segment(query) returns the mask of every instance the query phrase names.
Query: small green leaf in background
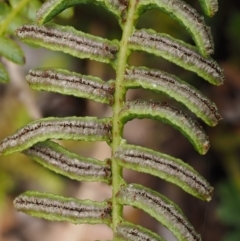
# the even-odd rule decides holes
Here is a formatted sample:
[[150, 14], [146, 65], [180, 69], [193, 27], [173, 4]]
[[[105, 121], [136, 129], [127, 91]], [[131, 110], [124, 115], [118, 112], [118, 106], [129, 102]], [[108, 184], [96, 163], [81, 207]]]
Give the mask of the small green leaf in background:
[[24, 64], [25, 60], [23, 51], [22, 50], [15, 42], [8, 38], [1, 36], [0, 37], [0, 55], [1, 55], [11, 61], [17, 64]]
[[10, 12], [10, 8], [6, 3], [0, 2], [0, 23], [5, 19], [6, 15]]
[[[27, 17], [30, 21], [35, 21], [36, 19], [36, 13], [40, 6], [41, 6], [41, 2], [38, 0], [32, 0], [28, 2], [26, 6], [21, 13], [22, 18], [23, 17]], [[19, 1], [19, 0], [14, 0], [15, 4], [20, 2]]]
[[9, 81], [9, 77], [7, 72], [3, 65], [0, 63], [0, 83], [5, 83]]

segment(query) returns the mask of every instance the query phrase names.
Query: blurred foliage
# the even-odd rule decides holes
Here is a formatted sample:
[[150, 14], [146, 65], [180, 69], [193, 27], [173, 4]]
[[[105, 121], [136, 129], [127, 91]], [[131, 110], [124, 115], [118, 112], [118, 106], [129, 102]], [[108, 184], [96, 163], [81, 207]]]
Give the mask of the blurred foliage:
[[240, 237], [240, 191], [239, 187], [236, 187], [235, 183], [228, 181], [225, 182], [221, 184], [220, 184], [218, 188], [219, 196], [221, 200], [219, 206], [218, 212], [220, 217], [224, 223], [228, 225], [230, 227], [229, 230], [228, 234], [224, 237], [223, 241], [239, 241]]
[[237, 61], [239, 65], [240, 47], [240, 11], [233, 11], [230, 16], [228, 25], [226, 29], [226, 35], [228, 39], [228, 40], [231, 44], [228, 45], [229, 49], [229, 50], [232, 54], [231, 58], [233, 61]]

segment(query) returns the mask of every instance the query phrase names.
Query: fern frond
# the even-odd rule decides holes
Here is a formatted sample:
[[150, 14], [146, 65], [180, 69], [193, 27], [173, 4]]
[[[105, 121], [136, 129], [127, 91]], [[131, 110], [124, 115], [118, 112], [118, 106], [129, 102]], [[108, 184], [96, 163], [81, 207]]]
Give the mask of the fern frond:
[[[221, 117], [215, 104], [193, 87], [177, 77], [159, 70], [148, 69], [144, 67], [133, 67], [129, 65], [128, 58], [133, 51], [143, 51], [163, 58], [177, 65], [195, 73], [212, 84], [219, 85], [223, 83], [224, 79], [223, 72], [219, 65], [209, 56], [213, 51], [212, 36], [202, 17], [190, 6], [181, 0], [72, 0], [68, 1], [60, 0], [47, 0], [37, 12], [38, 23], [24, 25], [17, 30], [17, 36], [23, 41], [32, 45], [43, 47], [56, 51], [60, 51], [82, 59], [86, 58], [111, 65], [116, 72], [116, 80], [104, 81], [98, 77], [84, 75], [59, 68], [32, 69], [26, 77], [28, 82], [33, 89], [49, 91], [88, 99], [110, 105], [113, 113], [112, 117], [100, 119], [89, 117], [46, 118], [30, 123], [0, 143], [0, 154], [10, 154], [17, 151], [22, 152], [49, 169], [75, 180], [94, 181], [104, 182], [112, 186], [112, 198], [103, 202], [95, 202], [88, 200], [79, 200], [52, 195], [30, 192], [22, 195], [15, 200], [16, 208], [31, 215], [51, 220], [68, 221], [75, 223], [104, 223], [110, 226], [113, 230], [114, 241], [164, 241], [161, 237], [142, 227], [124, 221], [122, 213], [123, 205], [130, 205], [142, 209], [164, 225], [181, 241], [200, 241], [201, 239], [178, 206], [157, 192], [136, 184], [126, 184], [122, 177], [122, 171], [123, 167], [133, 170], [148, 173], [177, 185], [190, 194], [203, 200], [210, 201], [213, 189], [207, 181], [191, 167], [179, 159], [146, 148], [128, 144], [123, 138], [123, 129], [127, 121], [137, 118], [146, 118], [155, 119], [169, 124], [180, 131], [200, 154], [205, 154], [209, 148], [209, 140], [202, 127], [182, 111], [164, 102], [136, 100], [132, 101], [126, 101], [126, 92], [132, 88], [142, 88], [167, 95], [184, 105], [209, 125], [213, 126], [217, 124]], [[109, 40], [79, 31], [70, 26], [62, 26], [50, 21], [65, 9], [81, 4], [94, 3], [103, 7], [113, 13], [122, 28], [122, 40]], [[141, 14], [150, 9], [161, 9], [188, 29], [197, 46], [189, 45], [168, 35], [156, 32], [150, 29], [136, 29], [136, 23]], [[58, 139], [90, 141], [105, 141], [110, 145], [112, 152], [112, 157], [102, 162], [96, 159], [83, 157], [70, 152], [48, 139]], [[211, 16], [217, 9], [217, 2], [213, 0], [199, 0], [206, 13]], [[11, 57], [13, 61], [17, 57]]]

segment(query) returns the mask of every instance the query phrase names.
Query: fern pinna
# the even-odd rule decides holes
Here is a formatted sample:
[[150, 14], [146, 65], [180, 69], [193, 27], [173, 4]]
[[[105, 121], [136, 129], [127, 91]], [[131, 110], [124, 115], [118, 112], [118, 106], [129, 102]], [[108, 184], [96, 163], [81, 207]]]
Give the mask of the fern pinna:
[[[52, 194], [33, 192], [27, 192], [16, 198], [14, 204], [17, 209], [31, 215], [51, 220], [66, 221], [78, 224], [83, 223], [95, 224], [104, 223], [110, 226], [113, 231], [113, 240], [139, 241], [164, 240], [159, 236], [144, 228], [125, 221], [122, 215], [123, 205], [130, 205], [143, 210], [155, 218], [166, 227], [180, 240], [196, 241], [201, 239], [179, 208], [172, 202], [164, 196], [146, 187], [136, 184], [127, 184], [122, 177], [122, 171], [123, 167], [157, 176], [177, 185], [190, 194], [203, 200], [210, 200], [213, 189], [204, 178], [199, 175], [194, 169], [179, 159], [142, 147], [129, 144], [122, 138], [123, 128], [126, 122], [135, 118], [151, 118], [170, 124], [181, 132], [192, 144], [200, 154], [205, 154], [209, 148], [208, 138], [199, 124], [182, 111], [165, 102], [136, 100], [132, 101], [125, 101], [126, 90], [133, 88], [142, 88], [168, 95], [184, 105], [210, 126], [216, 125], [221, 118], [214, 103], [193, 87], [175, 76], [164, 72], [160, 70], [129, 66], [128, 58], [132, 51], [144, 51], [166, 59], [186, 69], [194, 72], [212, 84], [219, 85], [223, 83], [223, 74], [221, 69], [215, 61], [208, 56], [213, 53], [213, 46], [211, 34], [202, 17], [190, 6], [181, 0], [73, 0], [69, 1], [61, 0], [50, 0], [45, 2], [37, 12], [38, 23], [25, 25], [16, 30], [18, 37], [25, 42], [53, 50], [60, 51], [81, 58], [87, 58], [112, 65], [116, 72], [116, 79], [105, 82], [99, 78], [70, 72], [64, 69], [56, 68], [32, 69], [26, 77], [29, 84], [33, 89], [51, 91], [81, 97], [108, 104], [112, 107], [113, 114], [111, 118], [104, 118], [100, 119], [92, 117], [46, 118], [35, 121], [22, 128], [1, 142], [0, 149], [1, 154], [10, 154], [14, 152], [22, 152], [51, 170], [76, 180], [104, 182], [112, 186], [112, 198], [103, 202], [96, 202], [57, 196]], [[116, 40], [112, 41], [84, 33], [68, 26], [61, 26], [49, 21], [65, 9], [83, 3], [95, 3], [103, 6], [118, 18], [122, 31], [122, 37], [120, 41]], [[135, 29], [138, 17], [148, 9], [160, 9], [185, 26], [196, 43], [196, 47], [150, 29]], [[65, 139], [88, 141], [105, 141], [112, 147], [112, 157], [104, 162], [95, 159], [82, 157], [70, 152], [49, 139]], [[199, 0], [207, 16], [212, 16], [218, 10], [217, 0]]]

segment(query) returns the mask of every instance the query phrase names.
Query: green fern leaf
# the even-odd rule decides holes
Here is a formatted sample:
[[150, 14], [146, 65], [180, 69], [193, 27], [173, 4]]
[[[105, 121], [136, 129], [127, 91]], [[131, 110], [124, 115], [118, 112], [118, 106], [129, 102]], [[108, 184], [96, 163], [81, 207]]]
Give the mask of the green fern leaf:
[[41, 142], [51, 138], [58, 139], [72, 140], [91, 141], [105, 141], [109, 142], [111, 137], [111, 127], [110, 120], [106, 118], [104, 119], [98, 119], [94, 117], [78, 117], [56, 118], [49, 117], [49, 118], [42, 119], [35, 121], [20, 129], [14, 134], [10, 136], [3, 140], [0, 144], [0, 154], [10, 154], [14, 152], [21, 151], [30, 147], [39, 142]]
[[213, 189], [205, 179], [201, 176], [190, 166], [179, 159], [157, 152], [153, 151], [149, 149], [137, 146], [124, 144], [120, 146], [118, 150], [114, 153], [114, 157], [118, 162], [122, 166], [129, 169], [150, 174], [164, 179], [169, 182], [173, 183], [177, 185], [187, 192], [194, 196], [204, 200], [210, 201]]
[[50, 23], [43, 26], [33, 25], [25, 25], [17, 30], [17, 34], [23, 41], [33, 45], [41, 46], [52, 50], [64, 52], [76, 57], [83, 58], [88, 58], [102, 62], [109, 63], [113, 63], [115, 59], [118, 48], [118, 44], [116, 44], [116, 41], [111, 41], [97, 37], [78, 31], [71, 27], [58, 25]]
[[149, 101], [137, 100], [135, 101], [130, 101], [126, 102], [125, 106], [122, 110], [120, 114], [120, 118], [122, 121], [124, 123], [135, 118], [140, 118], [138, 119], [146, 118], [150, 118], [162, 121], [171, 125], [180, 131], [184, 135], [185, 135], [195, 148], [200, 154], [204, 154], [208, 151], [209, 147], [209, 141], [207, 136], [200, 125], [183, 112], [165, 102], [159, 102]]
[[110, 104], [113, 103], [114, 83], [112, 82], [107, 83], [100, 79], [96, 77], [86, 76], [71, 72], [63, 69], [53, 68], [46, 68], [44, 69], [39, 69], [31, 70], [26, 77], [26, 79], [31, 87], [32, 88], [38, 90], [52, 91], [63, 94], [77, 96], [75, 97], [87, 98], [98, 102]]
[[216, 85], [220, 85], [224, 82], [224, 77], [221, 69], [215, 61], [209, 58], [204, 57], [200, 54], [198, 52], [196, 48], [179, 40], [174, 39], [166, 34], [159, 34], [152, 30], [148, 30], [142, 29], [134, 32], [129, 41], [131, 50], [137, 50], [146, 51], [146, 52], [160, 56], [188, 70], [192, 71], [196, 73], [201, 77], [208, 81], [212, 84]]
[[131, 184], [121, 188], [117, 196], [118, 200], [124, 205], [130, 205], [143, 210], [153, 217], [169, 229], [178, 239], [182, 241], [189, 240], [200, 241], [201, 237], [197, 234], [192, 226], [183, 214], [181, 210], [172, 202], [165, 197], [156, 192], [152, 190], [136, 184]]
[[80, 4], [92, 3], [93, 2], [100, 5], [104, 7], [109, 11], [113, 13], [119, 19], [121, 19], [124, 11], [126, 10], [127, 1], [123, 1], [105, 0], [72, 0], [68, 1], [62, 0], [52, 0], [50, 1], [46, 1], [38, 12], [37, 14], [38, 20], [39, 23], [42, 24], [46, 23], [51, 20], [57, 15], [64, 10], [70, 7]]
[[158, 93], [164, 93], [180, 102], [185, 105], [188, 109], [194, 113], [203, 120], [210, 126], [215, 126], [221, 118], [220, 114], [218, 112], [216, 105], [207, 98], [199, 91], [192, 86], [181, 80], [175, 76], [169, 74], [162, 71], [157, 70], [149, 69], [143, 67], [139, 68], [133, 67], [127, 69], [125, 73], [125, 87], [129, 89], [132, 88], [138, 88], [140, 87], [146, 89], [151, 90]]
[[114, 238], [115, 241], [156, 241], [163, 241], [165, 240], [154, 233], [140, 226], [131, 224], [131, 223], [126, 222], [122, 222], [121, 224], [117, 226], [117, 229], [116, 234]]
[[45, 167], [55, 172], [63, 175], [69, 178], [80, 181], [92, 181], [96, 182], [97, 181], [101, 182], [110, 183], [111, 179], [111, 170], [109, 161], [101, 161], [91, 158], [87, 158], [73, 153], [68, 151], [56, 143], [49, 141], [44, 141], [46, 142], [41, 142], [24, 151], [23, 153], [44, 166]]
[[22, 194], [14, 200], [14, 205], [17, 210], [27, 213], [32, 216], [39, 217], [54, 221], [67, 221], [76, 224], [87, 223], [91, 224], [95, 224], [104, 223], [110, 225], [111, 221], [111, 209], [110, 202], [106, 201], [102, 202], [95, 202], [88, 200], [80, 200], [73, 198], [67, 198], [47, 193], [31, 192], [27, 192]]
[[216, 0], [199, 0], [200, 3], [204, 11], [207, 15], [211, 17], [212, 16], [218, 11], [218, 1]]
[[203, 55], [207, 56], [213, 53], [213, 43], [211, 34], [210, 29], [206, 26], [202, 17], [198, 14], [196, 10], [182, 0], [140, 0], [139, 7], [144, 9], [148, 9], [151, 7], [155, 9], [158, 8], [164, 11], [183, 25], [189, 31], [198, 47]]

